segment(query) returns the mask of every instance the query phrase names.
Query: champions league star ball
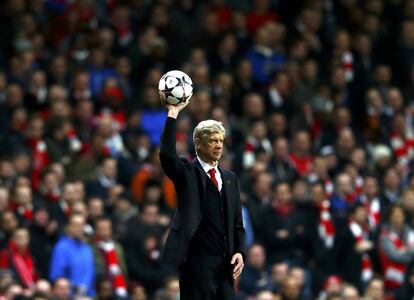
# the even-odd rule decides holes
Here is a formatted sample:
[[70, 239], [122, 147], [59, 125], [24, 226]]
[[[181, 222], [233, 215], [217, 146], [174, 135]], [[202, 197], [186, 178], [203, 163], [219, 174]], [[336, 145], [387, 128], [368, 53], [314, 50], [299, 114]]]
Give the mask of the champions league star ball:
[[163, 103], [168, 104], [176, 105], [180, 103], [188, 101], [191, 97], [193, 93], [193, 84], [191, 79], [188, 75], [181, 71], [177, 70], [173, 70], [168, 72], [161, 77], [158, 87], [160, 98]]

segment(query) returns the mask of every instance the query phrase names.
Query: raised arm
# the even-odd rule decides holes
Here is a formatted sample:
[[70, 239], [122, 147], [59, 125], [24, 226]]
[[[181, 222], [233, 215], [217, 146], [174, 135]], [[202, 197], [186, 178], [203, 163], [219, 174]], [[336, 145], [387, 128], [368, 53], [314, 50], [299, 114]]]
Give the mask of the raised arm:
[[163, 133], [161, 137], [160, 150], [160, 159], [162, 167], [170, 179], [174, 182], [180, 179], [179, 174], [183, 173], [184, 165], [180, 159], [177, 154], [176, 147], [176, 120], [181, 110], [187, 106], [188, 102], [173, 106], [175, 105], [166, 105], [168, 112], [168, 116]]

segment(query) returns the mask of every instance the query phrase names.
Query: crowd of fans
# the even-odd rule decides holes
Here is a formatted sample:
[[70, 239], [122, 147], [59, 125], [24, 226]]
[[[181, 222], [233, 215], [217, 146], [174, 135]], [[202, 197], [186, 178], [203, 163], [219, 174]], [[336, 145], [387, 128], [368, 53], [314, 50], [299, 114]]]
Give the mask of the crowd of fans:
[[246, 233], [246, 266], [238, 284], [238, 299], [250, 300], [301, 299], [410, 299], [414, 294], [414, 119], [414, 0], [208, 0], [5, 0], [0, 3], [0, 211], [0, 299], [90, 299], [179, 300], [178, 274], [162, 263], [160, 255], [171, 216], [177, 201], [173, 185], [159, 166], [158, 145], [167, 112], [159, 100], [157, 86], [161, 75], [172, 69], [183, 70], [193, 79], [195, 89], [191, 102], [178, 119], [177, 147], [179, 154], [194, 158], [192, 130], [199, 121], [211, 118], [221, 121], [226, 128], [225, 153], [220, 163], [235, 171], [239, 175]]

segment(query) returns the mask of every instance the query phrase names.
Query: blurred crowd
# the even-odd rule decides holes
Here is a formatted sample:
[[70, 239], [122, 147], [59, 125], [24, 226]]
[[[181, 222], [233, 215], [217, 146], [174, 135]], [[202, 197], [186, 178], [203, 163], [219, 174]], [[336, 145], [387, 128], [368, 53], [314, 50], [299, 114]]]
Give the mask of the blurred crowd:
[[94, 299], [179, 300], [178, 275], [161, 261], [161, 254], [171, 215], [177, 202], [174, 187], [161, 169], [158, 156], [158, 144], [167, 113], [158, 96], [158, 81], [165, 72], [174, 69], [182, 70], [192, 78], [195, 88], [190, 104], [181, 114], [177, 124], [177, 150], [182, 155], [194, 158], [192, 130], [199, 121], [211, 118], [221, 121], [226, 129], [225, 152], [220, 163], [236, 172], [240, 180], [247, 259], [244, 271], [238, 283], [237, 298], [241, 300], [352, 299], [412, 299], [414, 290], [414, 0], [41, 0], [5, 0], [0, 3], [0, 213], [0, 299]]

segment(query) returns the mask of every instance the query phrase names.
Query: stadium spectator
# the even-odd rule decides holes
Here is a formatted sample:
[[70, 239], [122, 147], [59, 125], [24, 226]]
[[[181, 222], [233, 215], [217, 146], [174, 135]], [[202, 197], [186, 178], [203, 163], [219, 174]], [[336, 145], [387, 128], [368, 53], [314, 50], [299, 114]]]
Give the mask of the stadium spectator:
[[239, 281], [239, 286], [240, 290], [248, 296], [254, 296], [259, 292], [263, 290], [270, 290], [271, 288], [270, 274], [265, 265], [266, 259], [265, 250], [263, 246], [259, 244], [254, 244], [249, 247], [247, 254], [247, 258], [246, 265], [242, 274]]
[[95, 275], [98, 282], [108, 280], [112, 289], [117, 297], [124, 298], [128, 297], [127, 288], [127, 270], [123, 247], [113, 239], [112, 226], [111, 220], [103, 217], [94, 220], [94, 232], [95, 234], [93, 240], [94, 265]]
[[59, 277], [54, 280], [54, 283], [52, 289], [52, 299], [61, 300], [69, 300], [71, 296], [72, 287], [71, 284], [68, 279], [67, 279], [63, 277]]
[[30, 289], [34, 288], [35, 281], [38, 278], [39, 274], [37, 270], [36, 263], [34, 260], [29, 248], [30, 234], [28, 230], [20, 227], [14, 230], [8, 245], [0, 254], [0, 268], [12, 270], [16, 278], [21, 286], [26, 289]]
[[403, 285], [405, 273], [409, 264], [413, 261], [414, 253], [414, 234], [411, 228], [405, 224], [405, 211], [400, 205], [396, 204], [390, 208], [388, 217], [384, 223], [379, 236], [379, 245], [378, 249], [384, 278], [385, 286], [388, 292], [395, 292]]
[[[291, 188], [288, 182], [280, 182], [274, 188], [274, 193], [270, 205], [265, 208], [262, 218], [263, 243], [265, 247], [267, 255], [267, 260], [269, 264], [287, 260], [292, 263], [302, 263], [304, 253], [298, 248], [299, 244], [298, 239], [303, 233], [303, 228], [300, 224], [297, 211], [296, 204], [292, 202]], [[292, 251], [293, 248], [297, 251]]]
[[61, 277], [67, 278], [70, 281], [74, 295], [87, 295], [91, 296], [95, 295], [95, 287], [94, 283], [95, 273], [94, 269], [92, 248], [85, 242], [85, 235], [84, 230], [86, 221], [84, 216], [74, 214], [70, 216], [66, 234], [61, 237], [55, 246], [52, 253], [49, 276], [50, 280], [54, 281]]
[[30, 249], [32, 254], [35, 259], [39, 277], [43, 278], [47, 278], [49, 270], [49, 265], [53, 247], [58, 237], [58, 225], [56, 221], [50, 219], [50, 216], [46, 206], [40, 206], [34, 209], [33, 222], [28, 228], [30, 233]]
[[344, 279], [348, 282], [357, 287], [359, 291], [362, 291], [364, 287], [373, 276], [374, 268], [375, 270], [372, 254], [374, 247], [373, 238], [372, 234], [369, 230], [368, 217], [363, 204], [355, 203], [350, 207], [347, 222], [347, 226], [342, 231], [338, 239], [340, 246], [340, 251], [338, 255], [338, 262], [340, 262], [340, 270]]
[[385, 295], [385, 288], [384, 281], [379, 277], [374, 276], [368, 283], [365, 289], [364, 297], [369, 298], [367, 299], [377, 300], [384, 299]]

